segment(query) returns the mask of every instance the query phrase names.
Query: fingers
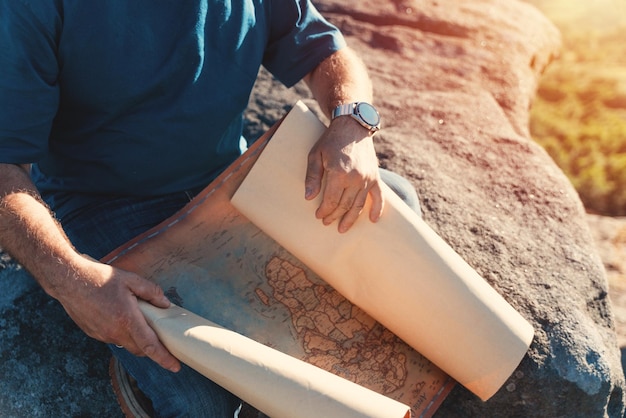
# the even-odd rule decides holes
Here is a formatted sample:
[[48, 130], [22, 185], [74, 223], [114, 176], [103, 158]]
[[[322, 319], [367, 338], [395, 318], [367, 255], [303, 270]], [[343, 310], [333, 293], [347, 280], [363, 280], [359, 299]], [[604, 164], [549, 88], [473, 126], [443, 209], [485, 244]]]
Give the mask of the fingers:
[[[365, 204], [368, 192], [366, 190], [362, 190], [357, 193], [355, 197], [352, 201], [353, 203], [351, 207], [341, 216], [340, 221], [338, 227], [338, 231], [342, 233], [347, 232], [352, 226], [361, 213]], [[343, 210], [344, 207], [348, 205], [348, 204], [342, 207], [340, 203], [340, 208]]]
[[[132, 316], [130, 320], [128, 332], [131, 340], [128, 345], [121, 344], [129, 351], [138, 356], [146, 356], [150, 358], [162, 367], [171, 371], [176, 372], [180, 369], [180, 362], [165, 348], [152, 328], [148, 325], [135, 300]], [[144, 300], [160, 308], [168, 308], [171, 304], [159, 286], [138, 276], [135, 276], [129, 280], [129, 289], [136, 297]]]
[[329, 225], [338, 220], [338, 231], [342, 233], [346, 232], [351, 228], [358, 218], [365, 207], [368, 195], [371, 196], [371, 205], [369, 213], [369, 220], [376, 223], [382, 214], [384, 203], [380, 186], [378, 180], [371, 181], [364, 184], [361, 183], [357, 186], [344, 186], [342, 182], [329, 180], [325, 190], [322, 202], [316, 212], [316, 217], [321, 220], [325, 225]]
[[138, 356], [147, 356], [162, 367], [173, 372], [178, 372], [181, 368], [180, 363], [163, 345], [154, 331], [146, 322], [139, 310], [139, 315], [134, 323], [134, 329], [129, 330], [132, 338], [132, 343], [128, 346], [123, 346], [130, 352]]
[[131, 311], [116, 318], [111, 318], [112, 322], [117, 324], [115, 336], [102, 339], [112, 341], [120, 348], [124, 348], [131, 353], [139, 357], [147, 356], [162, 367], [175, 373], [180, 370], [180, 363], [166, 348], [160, 341], [153, 329], [149, 326], [138, 307], [135, 299], [134, 307]]
[[327, 173], [328, 179], [321, 203], [315, 214], [318, 219], [322, 219], [325, 225], [329, 225], [341, 217], [352, 208], [355, 199], [358, 192], [358, 187], [350, 187], [347, 181], [340, 179], [341, 175], [336, 175], [330, 171]]

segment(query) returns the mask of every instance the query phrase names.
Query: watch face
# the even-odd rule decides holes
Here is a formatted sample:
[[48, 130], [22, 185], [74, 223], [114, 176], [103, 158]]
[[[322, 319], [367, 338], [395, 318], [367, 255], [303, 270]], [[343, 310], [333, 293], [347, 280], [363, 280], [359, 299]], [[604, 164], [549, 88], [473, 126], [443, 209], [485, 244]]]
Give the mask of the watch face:
[[355, 111], [365, 122], [373, 127], [377, 127], [380, 123], [380, 116], [375, 108], [371, 105], [365, 102], [361, 102], [356, 106]]

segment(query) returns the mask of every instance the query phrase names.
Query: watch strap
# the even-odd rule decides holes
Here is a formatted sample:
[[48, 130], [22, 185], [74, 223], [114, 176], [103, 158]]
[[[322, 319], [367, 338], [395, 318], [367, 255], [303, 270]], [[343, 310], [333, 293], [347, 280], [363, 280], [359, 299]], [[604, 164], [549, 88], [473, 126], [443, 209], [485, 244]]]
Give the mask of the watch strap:
[[339, 116], [348, 115], [352, 115], [357, 104], [356, 102], [352, 102], [354, 103], [349, 103], [343, 104], [338, 106], [333, 110], [332, 119], [334, 119]]

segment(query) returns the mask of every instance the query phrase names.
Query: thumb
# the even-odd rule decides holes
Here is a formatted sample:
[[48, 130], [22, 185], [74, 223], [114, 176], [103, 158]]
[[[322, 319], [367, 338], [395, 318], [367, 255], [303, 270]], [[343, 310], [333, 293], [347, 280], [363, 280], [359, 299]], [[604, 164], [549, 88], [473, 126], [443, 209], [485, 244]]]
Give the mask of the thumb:
[[308, 156], [308, 159], [305, 182], [305, 199], [310, 200], [316, 197], [320, 193], [324, 171], [321, 153], [317, 152], [316, 153], [314, 148]]
[[144, 300], [159, 308], [168, 308], [171, 304], [169, 300], [165, 295], [161, 287], [154, 283], [137, 275], [135, 275], [133, 280], [129, 280], [129, 288], [134, 293], [137, 298]]

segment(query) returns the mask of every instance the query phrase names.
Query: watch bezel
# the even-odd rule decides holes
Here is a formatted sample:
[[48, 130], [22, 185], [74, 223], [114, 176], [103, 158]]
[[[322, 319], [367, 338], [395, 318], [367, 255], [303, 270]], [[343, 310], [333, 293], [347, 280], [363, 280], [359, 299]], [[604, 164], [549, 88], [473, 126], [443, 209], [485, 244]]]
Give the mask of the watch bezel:
[[[366, 102], [353, 102], [340, 105], [335, 108], [332, 115], [332, 120], [340, 116], [350, 116], [361, 125], [370, 131], [372, 134], [380, 130], [381, 120], [380, 114], [374, 106]], [[365, 112], [361, 109], [367, 109]]]
[[[369, 126], [370, 130], [375, 131], [380, 129], [381, 118], [379, 113], [374, 106], [366, 102], [357, 102], [354, 107], [353, 114], [359, 117], [361, 121], [365, 122]], [[364, 111], [362, 109], [368, 109]], [[371, 120], [372, 117], [375, 120]]]

